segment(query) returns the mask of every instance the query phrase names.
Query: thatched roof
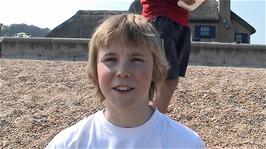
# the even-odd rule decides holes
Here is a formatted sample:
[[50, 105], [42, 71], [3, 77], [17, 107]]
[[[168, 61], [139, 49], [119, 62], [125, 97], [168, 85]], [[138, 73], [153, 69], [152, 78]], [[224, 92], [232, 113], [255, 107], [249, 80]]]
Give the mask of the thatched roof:
[[194, 11], [190, 13], [189, 21], [194, 22], [211, 21], [219, 21], [218, 6], [218, 2], [215, 0], [208, 0], [207, 2], [203, 4]]
[[235, 13], [232, 11], [231, 12], [231, 19], [235, 20], [245, 27], [249, 30], [251, 34], [254, 34], [256, 31], [257, 30], [253, 27], [247, 22], [240, 17]]
[[57, 37], [76, 38], [86, 38], [91, 37], [91, 36], [98, 25], [102, 23], [102, 21], [108, 17], [108, 16], [118, 14], [123, 13], [123, 11], [103, 11], [105, 10], [99, 11], [87, 11], [81, 10], [76, 13], [76, 14], [66, 21], [58, 26], [50, 32], [47, 36], [50, 37]]

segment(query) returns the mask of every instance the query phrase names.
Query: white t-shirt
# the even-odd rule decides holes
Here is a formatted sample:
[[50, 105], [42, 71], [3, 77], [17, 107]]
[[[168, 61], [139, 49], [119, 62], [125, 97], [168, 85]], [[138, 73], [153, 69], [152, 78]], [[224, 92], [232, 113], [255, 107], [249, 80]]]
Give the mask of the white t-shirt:
[[198, 149], [205, 148], [205, 145], [201, 138], [193, 131], [189, 128], [171, 119], [166, 115], [161, 113], [156, 109], [152, 116], [147, 122], [140, 126], [132, 128], [124, 128], [118, 127], [106, 120], [103, 114], [103, 109], [85, 119], [82, 120], [76, 124], [62, 131], [58, 134], [55, 137], [48, 145], [45, 149], [51, 149], [56, 148], [60, 149], [67, 148], [71, 149], [76, 148], [80, 149], [87, 148], [190, 148], [194, 148]]

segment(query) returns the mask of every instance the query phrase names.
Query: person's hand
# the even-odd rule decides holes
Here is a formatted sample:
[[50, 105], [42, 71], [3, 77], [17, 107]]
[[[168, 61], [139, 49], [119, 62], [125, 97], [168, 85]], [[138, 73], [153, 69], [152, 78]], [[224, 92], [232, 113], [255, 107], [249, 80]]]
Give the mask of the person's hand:
[[193, 5], [194, 4], [196, 0], [181, 0], [188, 5]]

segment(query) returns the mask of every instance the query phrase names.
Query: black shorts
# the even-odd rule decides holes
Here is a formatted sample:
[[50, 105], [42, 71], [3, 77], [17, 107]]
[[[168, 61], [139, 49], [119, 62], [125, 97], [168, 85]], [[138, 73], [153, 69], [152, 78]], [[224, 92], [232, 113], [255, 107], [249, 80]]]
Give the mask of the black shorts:
[[186, 69], [187, 69], [190, 51], [191, 45], [191, 35], [189, 27], [184, 26], [173, 21], [166, 17], [157, 17], [153, 19], [152, 23], [155, 28], [160, 35], [161, 40], [162, 39], [164, 47], [165, 55], [170, 65], [170, 69], [168, 73], [167, 79], [171, 80], [174, 79], [178, 78], [179, 76], [184, 77], [185, 77]]

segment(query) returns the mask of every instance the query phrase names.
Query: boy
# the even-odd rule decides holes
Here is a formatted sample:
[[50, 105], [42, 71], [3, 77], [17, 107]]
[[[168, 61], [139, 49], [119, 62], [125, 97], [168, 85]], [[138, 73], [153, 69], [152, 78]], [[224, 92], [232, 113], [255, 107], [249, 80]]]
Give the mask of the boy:
[[113, 16], [104, 21], [97, 29], [92, 38], [89, 45], [88, 73], [91, 80], [95, 87], [97, 96], [104, 105], [104, 109], [94, 114], [61, 132], [48, 144], [47, 148], [204, 148], [204, 143], [197, 134], [187, 127], [172, 120], [164, 114], [160, 113], [155, 107], [149, 106], [149, 101], [153, 99], [157, 87], [165, 78], [167, 71], [168, 64], [164, 57], [161, 49], [160, 40], [153, 26], [144, 19], [141, 15], [125, 14]]
[[[153, 103], [162, 113], [166, 113], [169, 104], [172, 96], [178, 84], [179, 76], [185, 77], [186, 70], [188, 65], [189, 56], [191, 44], [191, 35], [190, 30], [188, 24], [189, 14], [188, 10], [186, 10], [178, 6], [178, 0], [141, 0], [142, 8], [142, 15], [153, 24], [156, 29], [160, 35], [160, 37], [164, 43], [165, 55], [170, 65], [170, 68], [166, 79], [159, 89], [158, 94], [154, 99]], [[183, 0], [186, 4], [191, 5], [195, 3], [195, 0]]]

